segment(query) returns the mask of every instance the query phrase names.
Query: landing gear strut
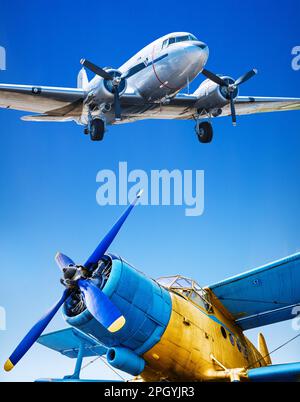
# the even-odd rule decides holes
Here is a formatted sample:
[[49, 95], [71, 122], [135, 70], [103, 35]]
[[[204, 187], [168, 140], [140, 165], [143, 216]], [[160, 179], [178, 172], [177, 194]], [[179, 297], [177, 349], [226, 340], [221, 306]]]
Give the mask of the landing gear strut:
[[197, 123], [196, 128], [195, 128], [198, 139], [201, 143], [209, 143], [212, 141], [213, 135], [213, 129], [211, 123], [207, 122], [209, 121], [203, 121], [205, 122]]
[[87, 126], [84, 130], [84, 134], [90, 134], [90, 137], [92, 141], [99, 141], [103, 140], [105, 129], [105, 122], [100, 118], [97, 117], [90, 120], [89, 126]]

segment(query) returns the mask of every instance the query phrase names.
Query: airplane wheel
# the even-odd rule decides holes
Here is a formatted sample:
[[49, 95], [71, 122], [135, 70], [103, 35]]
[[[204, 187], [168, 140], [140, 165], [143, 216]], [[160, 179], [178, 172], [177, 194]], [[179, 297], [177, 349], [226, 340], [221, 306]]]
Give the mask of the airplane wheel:
[[197, 126], [196, 130], [198, 139], [201, 143], [209, 143], [212, 141], [213, 135], [213, 130], [212, 125], [208, 122], [203, 122], [198, 125]]
[[105, 124], [103, 120], [99, 118], [96, 118], [92, 120], [90, 130], [90, 137], [92, 141], [99, 141], [103, 140], [105, 129]]

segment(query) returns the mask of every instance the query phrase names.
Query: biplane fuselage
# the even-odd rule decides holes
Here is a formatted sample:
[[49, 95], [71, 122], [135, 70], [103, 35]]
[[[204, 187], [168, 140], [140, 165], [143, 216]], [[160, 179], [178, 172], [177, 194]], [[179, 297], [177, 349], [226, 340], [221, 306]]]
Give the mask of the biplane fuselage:
[[155, 281], [147, 277], [120, 258], [110, 255], [105, 272], [106, 278], [102, 283], [102, 290], [120, 310], [126, 318], [126, 325], [119, 331], [111, 335], [86, 309], [73, 316], [68, 302], [64, 309], [64, 316], [67, 322], [87, 335], [96, 339], [107, 349], [106, 354], [108, 362], [113, 366], [146, 381], [158, 381], [163, 380], [176, 381], [229, 380], [233, 374], [230, 369], [265, 366], [266, 364], [262, 356], [254, 346], [244, 335], [242, 329], [237, 326], [234, 319], [209, 289], [202, 289], [195, 281], [179, 276], [162, 278]]
[[193, 381], [230, 380], [231, 373], [223, 368], [229, 369], [266, 366], [266, 364], [261, 354], [234, 323], [234, 320], [229, 318], [230, 314], [218, 303], [212, 304], [210, 313], [195, 304], [190, 300], [186, 300], [171, 291], [172, 309], [170, 321], [160, 341], [149, 351], [145, 353], [144, 358], [148, 364], [141, 376], [148, 381], [156, 381], [161, 379], [164, 375], [173, 381]]

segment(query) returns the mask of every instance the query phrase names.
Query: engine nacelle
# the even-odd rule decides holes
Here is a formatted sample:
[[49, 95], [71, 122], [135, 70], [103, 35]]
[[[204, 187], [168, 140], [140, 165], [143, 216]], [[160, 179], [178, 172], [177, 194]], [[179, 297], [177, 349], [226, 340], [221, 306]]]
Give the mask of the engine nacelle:
[[106, 294], [125, 317], [126, 322], [120, 331], [112, 333], [102, 326], [91, 314], [76, 295], [71, 296], [64, 306], [64, 318], [68, 324], [95, 338], [111, 352], [108, 356], [108, 360], [111, 360], [111, 364], [133, 375], [144, 368], [142, 355], [159, 342], [169, 322], [172, 309], [171, 297], [168, 291], [157, 283], [143, 274], [119, 257], [110, 254], [105, 256], [105, 267], [102, 271], [103, 275], [94, 279], [94, 283]]
[[[196, 108], [201, 110], [204, 109], [209, 111], [216, 110], [223, 107], [228, 103], [230, 99], [230, 95], [227, 86], [221, 86], [217, 84], [209, 79], [207, 79], [200, 85], [193, 95], [197, 96], [199, 100], [197, 102], [195, 106]], [[226, 82], [232, 85], [235, 81], [234, 79], [228, 76], [224, 76], [220, 77]], [[238, 88], [235, 88], [233, 94], [235, 99], [238, 95]]]
[[[95, 100], [100, 103], [101, 102], [108, 100], [113, 100], [114, 96], [114, 90], [113, 81], [111, 80], [106, 80], [102, 78], [100, 78], [92, 89], [91, 93], [92, 92]], [[127, 86], [127, 82], [125, 78], [123, 78], [120, 83], [118, 87], [119, 94], [120, 98], [123, 95], [126, 90]], [[122, 73], [117, 70], [113, 69], [107, 69], [105, 70], [109, 73], [114, 77], [121, 77]]]

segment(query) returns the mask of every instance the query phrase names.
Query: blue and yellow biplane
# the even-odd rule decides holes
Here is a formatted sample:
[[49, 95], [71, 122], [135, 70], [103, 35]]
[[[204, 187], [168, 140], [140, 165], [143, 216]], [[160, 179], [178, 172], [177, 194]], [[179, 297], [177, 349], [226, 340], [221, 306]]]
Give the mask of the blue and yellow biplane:
[[[136, 269], [123, 259], [106, 252], [139, 198], [140, 194], [136, 198], [100, 243], [84, 265], [77, 265], [68, 257], [60, 253], [56, 254], [56, 261], [63, 273], [61, 281], [65, 288], [61, 298], [33, 327], [23, 339], [3, 366], [7, 372], [14, 367], [36, 341], [70, 358], [77, 359], [74, 374], [57, 381], [79, 381], [83, 357], [105, 356], [110, 365], [133, 376], [135, 381], [295, 381], [300, 379], [300, 363], [294, 363], [273, 365], [264, 337], [259, 333], [258, 349], [246, 337], [243, 331], [294, 318], [300, 306], [300, 252], [282, 259], [203, 288], [195, 281], [179, 275], [152, 280]], [[43, 335], [44, 330], [62, 305], [63, 315], [70, 328]]]

